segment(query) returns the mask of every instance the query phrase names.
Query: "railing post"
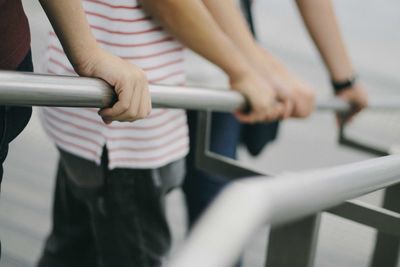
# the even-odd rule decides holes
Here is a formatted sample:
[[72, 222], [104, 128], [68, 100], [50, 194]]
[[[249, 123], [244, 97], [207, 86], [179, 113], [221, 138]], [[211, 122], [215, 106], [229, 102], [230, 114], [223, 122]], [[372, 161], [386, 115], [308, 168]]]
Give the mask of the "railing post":
[[314, 264], [315, 254], [318, 236], [320, 221], [320, 215], [317, 214], [293, 223], [277, 227], [272, 228], [270, 232], [265, 267], [312, 267]]
[[[400, 238], [396, 236], [387, 234], [386, 233], [378, 232], [374, 251], [370, 267], [398, 267], [400, 248]], [[383, 204], [383, 208], [396, 212], [400, 212], [400, 184], [393, 186], [386, 189]]]

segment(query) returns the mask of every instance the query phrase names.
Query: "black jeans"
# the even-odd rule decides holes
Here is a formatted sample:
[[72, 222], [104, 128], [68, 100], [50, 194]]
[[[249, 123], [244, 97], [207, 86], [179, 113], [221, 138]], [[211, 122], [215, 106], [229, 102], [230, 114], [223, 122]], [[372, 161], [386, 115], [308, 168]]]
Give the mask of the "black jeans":
[[[8, 153], [8, 147], [9, 143], [17, 137], [27, 125], [31, 116], [32, 111], [32, 107], [0, 106], [0, 187], [3, 174], [3, 164], [5, 160]], [[33, 70], [32, 56], [30, 50], [27, 55], [21, 63], [16, 70], [26, 72], [32, 72]]]
[[[9, 143], [17, 137], [27, 125], [31, 116], [32, 111], [31, 107], [0, 106], [0, 192], [1, 190], [1, 183], [3, 175], [3, 164], [7, 156]], [[30, 50], [25, 58], [17, 68], [16, 71], [32, 72], [33, 70], [32, 56]], [[0, 258], [1, 256], [1, 241], [0, 243]]]
[[103, 153], [101, 167], [95, 163], [60, 150], [61, 157], [59, 162], [53, 208], [53, 229], [46, 242], [43, 254], [38, 264], [39, 267], [160, 267], [164, 256], [170, 248], [171, 238], [169, 229], [164, 210], [164, 198], [167, 192], [182, 183], [184, 168], [183, 161], [176, 162], [158, 169], [120, 169], [108, 170], [107, 152]]

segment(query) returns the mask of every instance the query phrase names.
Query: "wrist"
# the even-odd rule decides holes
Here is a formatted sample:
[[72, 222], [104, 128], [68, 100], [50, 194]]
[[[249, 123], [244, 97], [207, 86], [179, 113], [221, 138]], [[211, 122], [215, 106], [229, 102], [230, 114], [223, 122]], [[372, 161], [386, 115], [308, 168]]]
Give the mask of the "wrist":
[[71, 62], [74, 68], [77, 73], [78, 74], [82, 76], [92, 76], [92, 74], [94, 67], [97, 63], [96, 62], [103, 57], [104, 52], [101, 48], [96, 45], [91, 48], [93, 49], [87, 49], [86, 51], [82, 51], [79, 53], [74, 53], [74, 56]]
[[252, 44], [245, 48], [242, 48], [244, 52], [243, 52], [248, 61], [253, 65], [259, 66], [264, 64], [263, 63], [268, 56], [268, 54], [259, 44], [254, 41]]
[[343, 91], [351, 89], [357, 81], [357, 76], [354, 74], [348, 78], [342, 79], [336, 79], [332, 78], [331, 80], [331, 84], [334, 91], [337, 94]]
[[231, 83], [241, 80], [254, 74], [254, 69], [248, 64], [242, 61], [240, 65], [236, 65], [233, 67], [229, 69], [225, 70], [225, 71], [228, 76]]

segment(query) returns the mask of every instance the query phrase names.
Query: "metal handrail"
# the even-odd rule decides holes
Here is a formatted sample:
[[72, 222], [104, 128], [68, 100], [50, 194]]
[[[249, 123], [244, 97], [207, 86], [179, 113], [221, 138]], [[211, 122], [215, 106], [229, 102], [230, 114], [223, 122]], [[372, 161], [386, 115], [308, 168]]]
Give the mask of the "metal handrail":
[[[63, 76], [38, 74], [4, 71], [0, 71], [0, 104], [7, 105], [48, 106], [79, 107], [103, 107], [110, 106], [113, 102], [115, 98], [114, 92], [108, 84], [99, 79], [70, 76]], [[245, 106], [245, 98], [238, 92], [227, 90], [218, 90], [214, 89], [163, 85], [157, 85], [151, 84], [150, 91], [154, 107], [160, 107], [177, 108], [197, 110], [209, 110], [227, 112], [231, 112]], [[321, 110], [328, 110], [345, 111], [350, 108], [348, 104], [338, 99], [331, 99], [324, 101], [318, 101], [317, 108]], [[397, 107], [400, 107], [400, 103], [397, 103]]]
[[[61, 76], [14, 72], [0, 71], [0, 104], [13, 105], [40, 106], [86, 107], [103, 107], [110, 106], [115, 99], [115, 94], [111, 87], [105, 82], [99, 79], [68, 76]], [[151, 85], [150, 88], [153, 105], [156, 107], [164, 107], [190, 109], [200, 110], [209, 109], [229, 112], [241, 107], [245, 104], [244, 98], [239, 93], [199, 88], [184, 88], [177, 86], [171, 86]]]
[[265, 178], [247, 179], [233, 183], [226, 188], [208, 210], [195, 227], [180, 251], [169, 262], [168, 267], [227, 267], [232, 265], [239, 256], [244, 246], [255, 232], [264, 225], [273, 225], [286, 223], [335, 206], [345, 201], [394, 184], [400, 182], [400, 156], [396, 155], [335, 167], [293, 174], [284, 174], [275, 178]]

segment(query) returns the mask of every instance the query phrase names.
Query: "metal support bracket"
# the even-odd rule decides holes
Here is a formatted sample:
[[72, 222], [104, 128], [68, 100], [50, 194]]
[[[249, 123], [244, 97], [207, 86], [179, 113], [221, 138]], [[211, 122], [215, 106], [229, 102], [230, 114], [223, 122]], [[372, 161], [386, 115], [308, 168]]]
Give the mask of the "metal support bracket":
[[[312, 267], [315, 253], [319, 227], [319, 215], [314, 215], [300, 221], [271, 229], [269, 237], [266, 267], [292, 266], [301, 267]], [[209, 149], [211, 125], [211, 112], [198, 112], [197, 138], [196, 143], [196, 163], [198, 167], [211, 173], [219, 175], [233, 180], [245, 177], [264, 176], [269, 176], [259, 171], [251, 169], [246, 166], [231, 159], [212, 152]]]
[[312, 267], [314, 264], [315, 255], [317, 244], [320, 221], [320, 215], [317, 214], [293, 223], [272, 228], [270, 234], [265, 267], [289, 267], [293, 266], [300, 267]]

